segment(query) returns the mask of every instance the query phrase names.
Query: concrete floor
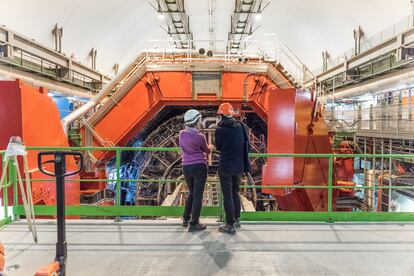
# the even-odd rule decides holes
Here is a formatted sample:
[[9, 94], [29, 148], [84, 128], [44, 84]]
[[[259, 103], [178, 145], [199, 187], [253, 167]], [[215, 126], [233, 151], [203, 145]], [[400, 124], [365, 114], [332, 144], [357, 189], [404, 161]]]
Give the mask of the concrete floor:
[[[234, 237], [219, 233], [215, 221], [210, 219], [207, 231], [195, 234], [186, 232], [179, 224], [180, 220], [173, 220], [164, 221], [126, 221], [119, 223], [108, 221], [82, 221], [76, 220], [68, 221], [67, 237], [68, 241], [68, 258], [67, 275], [74, 275], [263, 275], [414, 275], [414, 224], [287, 224], [283, 223], [261, 224], [243, 224], [242, 228]], [[31, 235], [23, 222], [16, 222], [0, 229], [0, 239], [6, 247], [6, 266], [19, 265], [18, 270], [6, 271], [7, 275], [32, 275], [37, 269], [50, 262], [54, 256], [56, 237], [56, 224], [43, 220], [38, 224], [39, 244], [33, 244]]]

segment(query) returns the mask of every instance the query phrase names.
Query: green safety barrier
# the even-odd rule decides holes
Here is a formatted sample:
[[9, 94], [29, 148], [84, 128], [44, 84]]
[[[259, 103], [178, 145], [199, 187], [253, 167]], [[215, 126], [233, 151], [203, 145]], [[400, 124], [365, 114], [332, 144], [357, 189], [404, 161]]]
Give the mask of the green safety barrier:
[[[333, 200], [333, 190], [342, 188], [353, 189], [414, 189], [414, 187], [406, 186], [333, 186], [333, 164], [335, 158], [414, 158], [414, 154], [284, 154], [262, 153], [250, 153], [249, 157], [288, 157], [327, 158], [329, 162], [328, 171], [328, 186], [308, 185], [303, 186], [297, 185], [267, 186], [257, 185], [241, 185], [240, 188], [288, 188], [311, 189], [328, 189], [328, 195], [327, 212], [305, 212], [289, 211], [267, 212], [242, 212], [241, 219], [245, 221], [323, 221], [327, 222], [342, 221], [414, 221], [414, 212], [338, 212], [332, 210]], [[66, 206], [66, 215], [71, 216], [118, 217], [126, 216], [133, 217], [147, 216], [152, 217], [164, 216], [169, 217], [178, 217], [182, 215], [184, 207], [180, 206], [121, 206], [121, 182], [151, 182], [163, 184], [180, 182], [184, 180], [168, 179], [120, 179], [121, 154], [125, 151], [179, 151], [179, 148], [145, 147], [27, 147], [27, 151], [54, 151], [61, 150], [84, 151], [115, 151], [116, 179], [91, 179], [67, 180], [74, 182], [116, 182], [116, 197], [114, 206]], [[17, 181], [17, 175], [14, 166], [9, 166], [8, 176], [8, 185], [13, 185], [14, 201], [12, 214], [8, 214], [8, 204], [7, 189], [3, 190], [3, 201], [5, 218], [0, 221], [0, 226], [10, 223], [13, 218], [24, 215], [23, 206], [18, 204]], [[223, 218], [223, 212], [222, 199], [219, 206], [207, 206], [202, 208], [201, 216], [218, 217]], [[36, 205], [34, 209], [36, 215], [52, 216], [56, 214], [56, 206]], [[32, 182], [54, 182], [54, 179], [31, 179]], [[210, 183], [219, 183], [219, 180], [209, 180]], [[3, 161], [4, 150], [0, 152]]]

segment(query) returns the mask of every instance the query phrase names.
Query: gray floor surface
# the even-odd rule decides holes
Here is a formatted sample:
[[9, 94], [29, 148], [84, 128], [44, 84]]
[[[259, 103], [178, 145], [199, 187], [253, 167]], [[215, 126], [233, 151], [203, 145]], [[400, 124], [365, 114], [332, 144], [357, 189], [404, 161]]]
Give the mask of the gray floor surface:
[[[67, 221], [68, 258], [66, 275], [250, 275], [414, 275], [414, 224], [367, 224], [355, 223], [351, 224], [279, 223], [245, 223], [234, 237], [220, 233], [214, 220], [208, 221], [208, 230], [198, 233], [189, 233], [182, 228], [178, 219], [150, 221], [125, 221], [118, 223], [111, 221], [73, 220]], [[55, 252], [56, 226], [54, 222], [44, 220], [38, 222], [39, 243], [35, 245], [23, 221], [13, 223], [0, 229], [0, 240], [6, 246], [6, 255], [7, 275], [33, 275], [36, 270], [52, 260]], [[15, 270], [9, 269], [16, 266], [20, 267]]]

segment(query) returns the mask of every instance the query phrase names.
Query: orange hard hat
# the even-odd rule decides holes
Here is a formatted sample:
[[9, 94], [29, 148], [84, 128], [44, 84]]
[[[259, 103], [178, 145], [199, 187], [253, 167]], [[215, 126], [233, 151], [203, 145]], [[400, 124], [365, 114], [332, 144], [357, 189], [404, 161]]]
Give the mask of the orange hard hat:
[[234, 111], [233, 106], [229, 103], [222, 103], [219, 107], [217, 114], [222, 115], [229, 117], [232, 117], [234, 115]]

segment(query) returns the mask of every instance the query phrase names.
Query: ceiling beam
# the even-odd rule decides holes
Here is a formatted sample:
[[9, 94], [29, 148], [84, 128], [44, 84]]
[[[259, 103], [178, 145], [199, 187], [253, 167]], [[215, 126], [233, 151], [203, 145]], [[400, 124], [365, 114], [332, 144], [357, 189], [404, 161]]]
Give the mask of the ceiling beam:
[[231, 54], [237, 54], [241, 52], [242, 48], [246, 43], [242, 40], [246, 37], [252, 35], [257, 28], [253, 30], [253, 15], [260, 15], [263, 11], [269, 4], [269, 2], [263, 6], [263, 0], [235, 0], [235, 8], [232, 16], [231, 17], [231, 26], [230, 30], [228, 34], [227, 48], [227, 52]]
[[172, 42], [176, 48], [181, 49], [194, 49], [195, 47], [193, 41], [193, 34], [190, 29], [189, 21], [189, 17], [186, 13], [184, 5], [184, 0], [157, 0], [157, 4], [156, 6], [150, 3], [149, 4], [156, 10], [159, 15], [166, 17], [167, 27], [165, 28], [161, 26], [162, 29], [166, 31], [169, 36], [173, 39]]

